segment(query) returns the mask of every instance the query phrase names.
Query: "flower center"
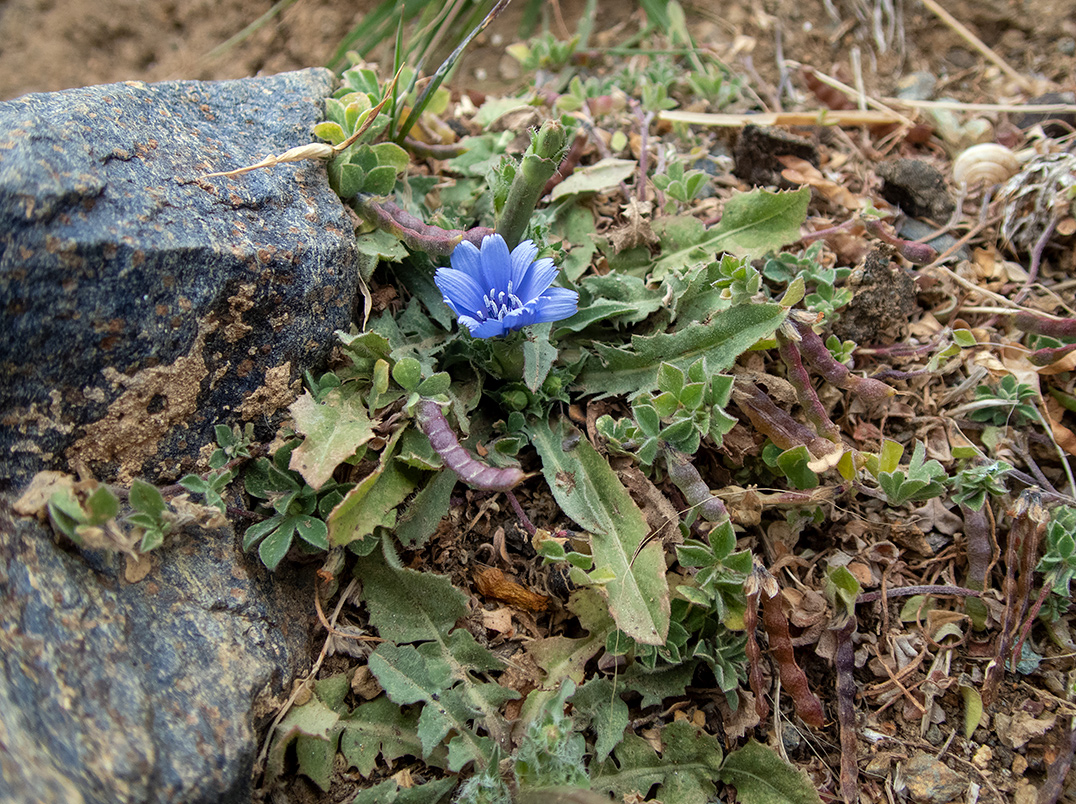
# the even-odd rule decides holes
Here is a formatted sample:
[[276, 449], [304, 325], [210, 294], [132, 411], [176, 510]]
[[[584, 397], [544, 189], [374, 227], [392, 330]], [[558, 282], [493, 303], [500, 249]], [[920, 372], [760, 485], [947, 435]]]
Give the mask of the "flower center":
[[502, 321], [509, 312], [520, 309], [524, 306], [522, 301], [513, 291], [513, 283], [509, 280], [507, 290], [498, 292], [495, 288], [491, 288], [483, 298], [484, 307], [489, 311], [489, 317]]

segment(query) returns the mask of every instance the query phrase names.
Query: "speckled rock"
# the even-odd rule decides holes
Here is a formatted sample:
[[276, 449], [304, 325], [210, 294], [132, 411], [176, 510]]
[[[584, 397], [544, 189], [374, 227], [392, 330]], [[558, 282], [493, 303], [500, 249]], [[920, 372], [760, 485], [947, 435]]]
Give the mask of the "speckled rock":
[[194, 467], [200, 449], [212, 440], [214, 423], [265, 423], [295, 397], [303, 370], [319, 363], [332, 343], [334, 330], [348, 326], [356, 296], [356, 253], [349, 215], [329, 188], [322, 163], [293, 163], [234, 177], [204, 178], [206, 173], [237, 168], [308, 142], [334, 82], [329, 70], [312, 69], [270, 77], [221, 82], [125, 83], [28, 96], [0, 104], [0, 372], [0, 487], [18, 484], [40, 469], [87, 465], [99, 479], [173, 479]]
[[905, 785], [904, 791], [910, 799], [918, 804], [946, 804], [961, 795], [967, 786], [967, 780], [961, 775], [952, 770], [929, 754], [918, 752], [906, 761], [901, 768], [901, 776]]
[[79, 551], [58, 544], [46, 527], [14, 515], [9, 496], [0, 494], [0, 804], [77, 802], [211, 804], [250, 801], [258, 731], [274, 713], [274, 702], [309, 663], [311, 572], [294, 570], [274, 576], [239, 553], [231, 528], [210, 532], [189, 529], [174, 539], [172, 548], [153, 553], [154, 569], [139, 583], [126, 582], [122, 555]]

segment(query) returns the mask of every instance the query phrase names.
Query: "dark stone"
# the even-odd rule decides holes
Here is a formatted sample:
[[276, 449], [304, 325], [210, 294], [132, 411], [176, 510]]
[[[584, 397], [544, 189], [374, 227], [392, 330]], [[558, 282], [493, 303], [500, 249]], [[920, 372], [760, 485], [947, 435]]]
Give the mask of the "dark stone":
[[[1040, 124], [1046, 136], [1053, 138], [1059, 138], [1076, 131], [1076, 113], [1070, 112], [1058, 112], [1054, 113], [1024, 113], [1017, 116], [1014, 121], [1019, 128], [1026, 130]], [[1027, 105], [1070, 104], [1076, 104], [1076, 93], [1068, 92], [1049, 92], [1027, 100]]]
[[190, 804], [251, 801], [258, 731], [266, 725], [278, 700], [309, 661], [311, 571], [290, 570], [274, 576], [239, 553], [231, 527], [212, 532], [190, 527], [169, 540], [170, 548], [152, 553], [153, 569], [140, 583], [127, 583], [121, 554], [66, 549], [36, 520], [15, 516], [8, 495], [0, 495], [0, 803], [8, 804], [184, 802]]
[[333, 331], [350, 323], [357, 281], [353, 228], [346, 210], [329, 188], [322, 163], [291, 163], [234, 177], [203, 178], [205, 173], [242, 167], [308, 142], [335, 80], [329, 70], [313, 69], [270, 77], [211, 83], [187, 81], [149, 85], [133, 82], [28, 96], [0, 105], [0, 370], [6, 378], [0, 387], [0, 487], [23, 482], [35, 471], [87, 465], [99, 478], [171, 480], [195, 467], [200, 448], [212, 441], [214, 424], [253, 421], [270, 433], [274, 414], [294, 400], [303, 370], [316, 366], [333, 343]]
[[780, 129], [747, 125], [741, 133], [733, 150], [734, 175], [751, 185], [762, 186], [776, 186], [783, 189], [790, 189], [795, 187], [780, 175], [784, 167], [777, 157], [789, 155], [799, 157], [818, 167], [819, 159], [816, 146], [808, 140]]
[[855, 274], [850, 284], [854, 292], [853, 300], [840, 311], [840, 316], [833, 326], [833, 332], [840, 339], [852, 340], [861, 346], [892, 342], [906, 333], [908, 323], [917, 308], [915, 281], [891, 261], [887, 250], [877, 249], [867, 255], [862, 271]]
[[917, 218], [924, 217], [939, 222], [945, 222], [953, 212], [955, 205], [949, 194], [944, 175], [924, 161], [912, 159], [897, 159], [877, 164], [874, 170], [884, 181], [881, 191], [883, 198], [897, 206], [908, 215]]

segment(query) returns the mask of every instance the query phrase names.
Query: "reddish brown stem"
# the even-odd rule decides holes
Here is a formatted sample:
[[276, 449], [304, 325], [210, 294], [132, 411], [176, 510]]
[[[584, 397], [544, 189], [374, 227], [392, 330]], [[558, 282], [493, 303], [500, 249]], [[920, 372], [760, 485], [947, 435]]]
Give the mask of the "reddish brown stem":
[[767, 394], [752, 383], [737, 383], [733, 395], [736, 404], [758, 430], [768, 437], [783, 450], [791, 449], [804, 444], [813, 456], [819, 457], [833, 450], [832, 442], [819, 437], [812, 429], [797, 421], [788, 413], [778, 407]]
[[1026, 311], [1020, 311], [1013, 318], [1014, 325], [1019, 329], [1027, 333], [1057, 338], [1076, 338], [1076, 319], [1053, 319], [1042, 317]]
[[815, 370], [828, 382], [853, 393], [868, 403], [876, 403], [884, 401], [895, 395], [895, 389], [876, 379], [859, 377], [851, 372], [848, 368], [834, 358], [818, 334], [807, 324], [793, 321], [793, 325], [800, 336], [799, 350]]
[[709, 522], [718, 523], [723, 522], [730, 517], [722, 500], [714, 495], [695, 467], [690, 456], [666, 445], [662, 451], [665, 458], [666, 467], [669, 478], [684, 495], [689, 505], [698, 509], [700, 515]]
[[391, 202], [378, 202], [373, 197], [361, 194], [353, 200], [357, 212], [369, 222], [391, 233], [411, 248], [439, 257], [449, 256], [461, 241], [466, 240], [479, 247], [483, 238], [495, 232], [487, 227], [476, 227], [469, 230], [447, 230], [427, 224], [417, 217], [403, 210]]
[[867, 229], [876, 237], [896, 249], [899, 254], [913, 264], [924, 265], [932, 263], [938, 259], [938, 251], [928, 244], [900, 238], [890, 232], [887, 226], [876, 220], [868, 220], [866, 224]]
[[790, 692], [798, 716], [808, 725], [817, 728], [822, 727], [825, 719], [821, 703], [810, 689], [806, 675], [796, 662], [787, 620], [781, 607], [779, 591], [770, 596], [764, 586], [761, 595], [764, 628], [769, 638], [770, 651], [777, 664], [782, 686]]
[[805, 367], [799, 350], [794, 342], [778, 332], [779, 353], [787, 369], [787, 377], [795, 389], [799, 403], [820, 435], [836, 443], [840, 443], [840, 430], [830, 419], [815, 390]]
[[1076, 756], [1076, 717], [1072, 717], [1070, 725], [1070, 732], [1067, 739], [1063, 743], [1056, 759], [1049, 767], [1046, 779], [1038, 794], [1037, 804], [1056, 804], [1064, 791], [1064, 784], [1067, 776], [1072, 766], [1074, 756]]
[[757, 576], [753, 573], [745, 581], [746, 605], [744, 621], [747, 638], [745, 649], [748, 662], [748, 678], [749, 686], [755, 698], [755, 710], [761, 723], [769, 717], [769, 706], [765, 696], [765, 686], [761, 665], [761, 651], [757, 640], [756, 631], [758, 626], [759, 584]]
[[447, 467], [456, 473], [462, 481], [475, 488], [486, 490], [507, 491], [519, 484], [526, 477], [520, 468], [496, 468], [482, 462], [474, 457], [461, 446], [436, 402], [430, 399], [421, 399], [415, 408], [415, 420], [419, 427], [428, 437], [432, 446]]
[[856, 629], [856, 621], [854, 617], [849, 617], [847, 622], [835, 631], [836, 641], [835, 663], [836, 675], [837, 707], [841, 749], [840, 791], [845, 804], [854, 804], [859, 801], [856, 726], [854, 702], [856, 686], [853, 674], [854, 668], [854, 648], [852, 636]]

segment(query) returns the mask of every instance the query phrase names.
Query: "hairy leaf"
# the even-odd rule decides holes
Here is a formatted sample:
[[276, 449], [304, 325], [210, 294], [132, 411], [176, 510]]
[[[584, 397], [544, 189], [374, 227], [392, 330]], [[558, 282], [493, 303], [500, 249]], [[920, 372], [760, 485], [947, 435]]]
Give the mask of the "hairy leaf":
[[710, 260], [723, 251], [740, 256], [759, 257], [770, 251], [774, 251], [799, 239], [799, 228], [805, 220], [811, 193], [808, 187], [794, 191], [776, 193], [760, 189], [734, 196], [726, 203], [720, 223], [708, 230], [697, 218], [687, 217], [665, 219], [657, 232], [662, 241], [662, 255], [652, 265], [652, 276], [659, 279], [668, 272]]
[[370, 440], [379, 421], [371, 421], [359, 394], [346, 392], [334, 387], [322, 402], [316, 402], [309, 392], [304, 393], [289, 408], [297, 431], [306, 436], [302, 444], [291, 452], [290, 468], [300, 473], [309, 486], [317, 489], [322, 486], [341, 462], [355, 453], [357, 448]]
[[593, 789], [614, 793], [617, 799], [634, 792], [644, 796], [655, 785], [659, 785], [656, 795], [658, 799], [679, 804], [705, 804], [713, 799], [717, 789], [712, 781], [719, 776], [723, 754], [719, 743], [715, 738], [683, 720], [668, 725], [661, 733], [663, 748], [660, 756], [646, 740], [635, 735], [628, 734], [614, 753], [614, 759], [606, 759], [593, 775]]
[[717, 776], [724, 783], [734, 786], [737, 791], [737, 799], [745, 804], [822, 804], [814, 785], [804, 772], [797, 770], [786, 762], [773, 750], [751, 739], [743, 748], [728, 755]]
[[642, 644], [659, 645], [664, 643], [669, 627], [669, 591], [665, 576], [665, 561], [660, 539], [641, 547], [650, 531], [642, 514], [605, 459], [584, 439], [569, 453], [561, 448], [567, 434], [567, 423], [562, 420], [553, 429], [547, 422], [537, 422], [528, 427], [533, 443], [542, 458], [545, 479], [562, 510], [591, 534], [595, 574], [611, 578], [603, 587], [611, 613], [619, 628]]
[[728, 369], [739, 356], [758, 341], [773, 334], [787, 316], [787, 309], [775, 304], [754, 304], [735, 307], [717, 314], [710, 322], [691, 324], [674, 333], [649, 336], [633, 336], [630, 348], [608, 346], [600, 343], [594, 345], [601, 362], [590, 359], [577, 378], [577, 383], [585, 393], [602, 397], [619, 394], [636, 394], [655, 387], [659, 368], [664, 361], [684, 370], [700, 358], [705, 358], [708, 371], [715, 373]]

